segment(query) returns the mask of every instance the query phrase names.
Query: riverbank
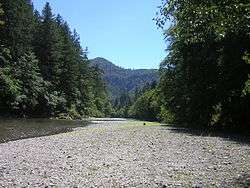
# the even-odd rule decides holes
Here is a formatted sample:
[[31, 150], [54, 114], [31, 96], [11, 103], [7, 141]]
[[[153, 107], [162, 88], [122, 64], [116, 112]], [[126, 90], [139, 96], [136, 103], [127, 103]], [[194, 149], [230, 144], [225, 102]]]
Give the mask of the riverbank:
[[61, 120], [42, 118], [35, 118], [31, 119], [27, 118], [0, 118], [0, 143], [1, 143], [18, 140], [23, 139], [39, 137], [44, 136], [48, 136], [72, 131], [76, 128], [87, 126], [90, 123], [88, 119], [83, 120]]
[[76, 129], [75, 131], [56, 135], [21, 140], [0, 144], [0, 187], [92, 187], [190, 187], [194, 186], [199, 187], [240, 187], [249, 183], [250, 159], [249, 160], [250, 148], [248, 144], [239, 142], [224, 138], [193, 135], [170, 128], [161, 126], [157, 123], [153, 123], [134, 121], [129, 121], [122, 119], [92, 119], [92, 124], [86, 127]]

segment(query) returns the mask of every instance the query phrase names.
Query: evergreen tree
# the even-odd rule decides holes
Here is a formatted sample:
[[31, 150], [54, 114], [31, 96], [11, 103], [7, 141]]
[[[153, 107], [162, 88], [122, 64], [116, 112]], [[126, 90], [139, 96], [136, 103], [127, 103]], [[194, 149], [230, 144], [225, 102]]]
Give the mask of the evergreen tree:
[[106, 90], [106, 86], [102, 78], [102, 74], [103, 74], [97, 66], [96, 66], [92, 68], [91, 72], [92, 76], [92, 80], [93, 96], [95, 98], [93, 98], [96, 109], [97, 109], [96, 114], [92, 114], [95, 116], [102, 117], [109, 116], [112, 112], [112, 107]]
[[42, 21], [40, 25], [39, 32], [37, 38], [38, 42], [38, 46], [36, 46], [36, 53], [40, 61], [40, 67], [43, 78], [47, 81], [51, 82], [52, 85], [58, 85], [59, 76], [60, 72], [59, 68], [63, 58], [62, 52], [63, 46], [63, 42], [58, 28], [50, 6], [47, 2], [43, 10], [41, 18]]
[[39, 100], [40, 98], [44, 98], [44, 95], [46, 91], [46, 83], [41, 76], [40, 72], [38, 65], [38, 61], [33, 53], [26, 53], [25, 55], [20, 58], [19, 59], [14, 69], [16, 69], [14, 71], [15, 79], [19, 81], [20, 92], [13, 103], [13, 107], [18, 113], [19, 114], [24, 115], [29, 114], [27, 115], [37, 112], [37, 109], [39, 104]]
[[72, 39], [70, 30], [67, 23], [63, 23], [63, 33], [64, 31], [63, 38], [63, 44], [64, 42], [63, 49], [63, 61], [60, 68], [61, 68], [60, 85], [62, 86], [61, 89], [64, 94], [65, 94], [67, 102], [67, 105], [69, 109], [71, 108], [73, 104], [76, 104], [78, 95], [78, 85], [77, 78], [79, 70], [78, 64], [80, 63], [79, 55], [77, 50], [76, 49]]
[[97, 111], [97, 109], [94, 103], [94, 97], [92, 79], [91, 70], [88, 66], [88, 60], [86, 59], [79, 63], [79, 70], [78, 81], [79, 95], [77, 105], [78, 110], [81, 115], [90, 116], [94, 116], [95, 113], [92, 112]]
[[17, 80], [14, 76], [14, 72], [13, 68], [15, 65], [10, 53], [10, 50], [1, 46], [0, 53], [0, 114], [3, 115], [9, 114], [14, 111], [13, 110], [12, 105], [15, 100], [20, 93], [21, 88], [19, 80]]
[[3, 21], [0, 22], [1, 27], [0, 32], [1, 45], [0, 52], [0, 115], [15, 114], [19, 116], [45, 116], [57, 116], [71, 118], [79, 118], [83, 116], [96, 116], [101, 117], [110, 115], [112, 109], [107, 94], [105, 85], [101, 77], [101, 72], [90, 67], [87, 57], [87, 51], [83, 50], [80, 44], [80, 38], [76, 31], [72, 33], [67, 23], [66, 23], [59, 14], [55, 19], [50, 6], [47, 2], [41, 15], [36, 11], [33, 12], [33, 8], [29, 0], [18, 0], [8, 1], [2, 0], [3, 10], [0, 8], [0, 19], [7, 23], [2, 27]]
[[5, 24], [3, 28], [0, 31], [1, 40], [1, 44], [7, 47], [11, 50], [12, 57], [16, 60], [26, 52], [32, 50], [32, 43], [34, 27], [33, 12], [33, 8], [30, 2], [31, 1], [23, 0], [1, 0], [2, 7], [4, 12], [3, 20]]

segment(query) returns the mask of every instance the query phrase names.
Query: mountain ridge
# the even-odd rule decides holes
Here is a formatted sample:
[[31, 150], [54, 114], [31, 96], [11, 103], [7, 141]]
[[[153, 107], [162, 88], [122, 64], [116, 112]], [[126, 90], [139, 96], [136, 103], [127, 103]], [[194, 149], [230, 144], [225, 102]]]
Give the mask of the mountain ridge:
[[159, 78], [157, 69], [131, 69], [123, 68], [114, 64], [114, 63], [102, 57], [98, 57], [90, 60], [91, 64], [91, 66], [98, 66], [103, 72], [104, 73], [103, 78], [107, 85], [107, 88], [112, 100], [113, 100], [118, 97], [123, 93], [130, 93], [134, 92], [137, 88], [141, 88], [147, 83], [151, 83], [158, 80]]

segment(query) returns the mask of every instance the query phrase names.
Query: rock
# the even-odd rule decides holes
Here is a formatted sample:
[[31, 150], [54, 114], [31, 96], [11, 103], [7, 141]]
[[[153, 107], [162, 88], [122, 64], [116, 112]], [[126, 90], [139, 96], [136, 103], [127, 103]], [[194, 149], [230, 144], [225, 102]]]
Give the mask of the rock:
[[[192, 187], [196, 188], [209, 187], [219, 187], [225, 182], [227, 187], [244, 187], [241, 185], [249, 185], [249, 176], [237, 176], [249, 173], [249, 158], [250, 146], [246, 144], [236, 143], [230, 139], [226, 140], [216, 137], [205, 137], [192, 135], [162, 127], [138, 126], [129, 128], [130, 121], [100, 121], [95, 124], [89, 126], [82, 129], [78, 129], [70, 133], [21, 140], [0, 144], [0, 187], [43, 187], [47, 186], [52, 187], [96, 187], [156, 187], [160, 188], [171, 187]], [[208, 152], [208, 146], [213, 146], [213, 152]], [[124, 129], [123, 123], [127, 124]], [[227, 151], [230, 147], [230, 153]], [[223, 158], [228, 155], [229, 157]]]

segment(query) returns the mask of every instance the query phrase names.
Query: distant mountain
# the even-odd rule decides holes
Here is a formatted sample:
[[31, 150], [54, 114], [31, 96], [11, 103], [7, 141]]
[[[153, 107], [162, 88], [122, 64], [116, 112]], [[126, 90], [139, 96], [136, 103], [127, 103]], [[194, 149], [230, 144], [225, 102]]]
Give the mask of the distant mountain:
[[98, 57], [96, 58], [91, 60], [91, 65], [94, 66], [98, 66], [104, 73], [104, 80], [105, 80], [107, 84], [108, 90], [112, 99], [114, 99], [124, 92], [131, 92], [135, 91], [136, 88], [140, 88], [144, 86], [147, 83], [151, 83], [158, 80], [158, 70], [154, 69], [126, 69], [122, 68], [103, 58]]

